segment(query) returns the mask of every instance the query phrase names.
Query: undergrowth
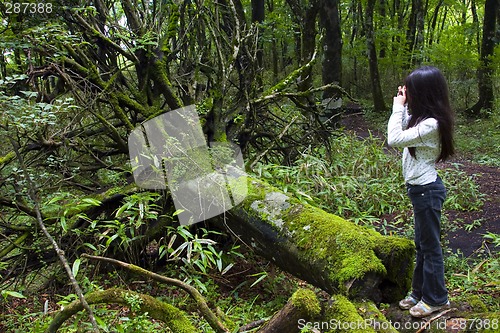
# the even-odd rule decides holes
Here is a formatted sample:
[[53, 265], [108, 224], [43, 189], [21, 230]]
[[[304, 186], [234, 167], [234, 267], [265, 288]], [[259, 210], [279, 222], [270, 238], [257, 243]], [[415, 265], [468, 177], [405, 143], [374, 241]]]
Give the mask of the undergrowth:
[[[258, 176], [305, 202], [310, 203], [361, 225], [376, 229], [383, 234], [398, 235], [411, 238], [413, 231], [411, 205], [407, 197], [402, 176], [399, 153], [386, 148], [382, 139], [372, 136], [363, 140], [349, 132], [332, 136], [331, 149], [311, 147], [302, 151], [294, 166], [258, 164], [253, 171]], [[299, 282], [282, 273], [260, 264], [258, 259], [234, 246], [224, 250], [213, 239], [220, 235], [202, 228], [198, 235], [183, 229], [169, 228], [166, 239], [156, 245], [160, 259], [168, 262], [163, 267], [161, 274], [183, 279], [200, 289], [213, 307], [219, 309], [219, 314], [233, 323], [232, 329], [259, 319], [268, 318], [284, 304]], [[468, 301], [478, 311], [498, 311], [500, 258], [485, 245], [482, 253], [474, 258], [466, 258], [460, 253], [447, 252], [445, 258], [447, 286], [453, 301]], [[20, 290], [2, 292], [0, 329], [6, 332], [42, 332], [50, 321], [52, 313], [75, 298], [74, 294], [60, 293], [67, 296], [52, 296]], [[173, 287], [147, 281], [141, 281], [113, 270], [107, 276], [93, 275], [94, 267], [82, 263], [78, 277], [86, 292], [117, 286], [122, 286], [157, 297], [187, 312], [195, 324], [203, 332], [213, 332], [205, 320], [197, 315], [197, 310], [187, 295]], [[104, 242], [101, 247], [97, 246], [92, 250], [105, 252], [112, 241], [120, 241], [121, 250], [126, 251], [128, 242], [141, 222], [139, 218], [156, 215], [154, 202], [155, 196], [145, 193], [141, 196], [130, 197], [116, 213], [114, 224], [106, 223], [106, 230], [113, 230], [109, 234], [96, 226], [94, 231]], [[164, 328], [162, 324], [151, 320], [145, 315], [136, 313], [134, 300], [130, 299], [128, 306], [94, 306], [96, 316], [103, 332], [153, 332]], [[459, 165], [453, 164], [439, 172], [448, 190], [445, 210], [481, 210], [484, 199], [474, 179], [459, 169]], [[82, 312], [66, 323], [61, 332], [80, 332], [88, 326], [86, 314]], [[485, 244], [500, 244], [500, 235], [488, 234], [484, 236]], [[453, 228], [444, 211], [445, 228]], [[127, 233], [118, 231], [127, 228]]]
[[[389, 153], [382, 140], [373, 136], [363, 139], [349, 133], [333, 137], [331, 145], [332, 149], [329, 151], [325, 148], [309, 148], [301, 153], [295, 164], [290, 166], [267, 164], [259, 164], [254, 170], [257, 176], [292, 194], [300, 199], [359, 224], [375, 227], [385, 234], [384, 224], [391, 223], [397, 231], [411, 222], [411, 203], [407, 197], [402, 174], [399, 154], [392, 150]], [[484, 198], [473, 178], [459, 169], [457, 164], [439, 171], [448, 192], [445, 209], [462, 210], [478, 210], [483, 206]]]
[[459, 118], [457, 122], [455, 140], [458, 151], [472, 161], [477, 163], [495, 167], [500, 167], [500, 147], [498, 143], [500, 140], [500, 110], [497, 110], [489, 115], [489, 118], [470, 119], [464, 118]]

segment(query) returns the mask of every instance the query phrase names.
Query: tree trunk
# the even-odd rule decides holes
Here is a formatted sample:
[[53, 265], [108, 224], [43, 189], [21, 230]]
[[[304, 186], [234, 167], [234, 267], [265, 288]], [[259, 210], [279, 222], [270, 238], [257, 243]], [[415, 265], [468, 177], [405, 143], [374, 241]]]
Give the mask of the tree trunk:
[[[313, 3], [310, 8], [307, 9], [304, 18], [304, 22], [302, 34], [301, 48], [301, 58], [300, 62], [301, 66], [307, 64], [312, 58], [315, 50], [317, 30], [316, 29], [316, 21], [318, 12], [318, 8], [317, 3]], [[304, 73], [304, 77], [302, 77], [298, 85], [300, 91], [305, 91], [312, 87], [312, 83], [312, 68]]]
[[380, 76], [378, 68], [377, 52], [376, 49], [374, 32], [373, 21], [373, 17], [375, 2], [375, 0], [368, 0], [365, 16], [365, 31], [367, 47], [369, 65], [371, 85], [372, 87], [372, 95], [374, 106], [375, 111], [381, 112], [386, 110], [386, 108], [380, 82]]
[[[259, 23], [259, 24], [263, 22], [265, 18], [265, 5], [264, 0], [253, 0], [251, 1], [252, 9], [252, 23]], [[262, 50], [263, 45], [261, 37], [263, 32], [259, 32], [259, 39], [260, 39], [257, 51], [257, 60], [259, 71], [262, 70], [263, 66], [263, 48]]]
[[[331, 83], [342, 84], [342, 42], [338, 0], [325, 1], [321, 4], [320, 21], [325, 30], [325, 36], [323, 42], [323, 48], [324, 52], [322, 64], [322, 79], [324, 86]], [[331, 125], [336, 126], [341, 109], [341, 103], [335, 103], [341, 97], [336, 90], [332, 88], [324, 91], [322, 96], [326, 110], [326, 115], [328, 118], [332, 117]]]
[[[499, 7], [499, 0], [486, 0], [485, 7], [485, 11], [483, 25], [483, 35], [481, 49], [480, 64], [478, 70], [478, 78], [479, 100], [476, 104], [466, 111], [469, 115], [476, 117], [482, 116], [481, 110], [492, 110], [494, 102], [493, 80], [494, 70], [492, 59], [496, 43], [495, 38], [497, 21], [496, 23]], [[488, 112], [483, 115], [488, 115]]]
[[[481, 46], [480, 37], [480, 27], [478, 15], [477, 10], [477, 5], [475, 0], [471, 0], [471, 10], [473, 21], [473, 26], [475, 31], [475, 35], [478, 53], [480, 54], [480, 44]], [[500, 22], [500, 15], [498, 19], [497, 17], [497, 21]]]
[[408, 51], [410, 55], [410, 64], [414, 67], [420, 65], [422, 61], [421, 49], [423, 45], [423, 38], [424, 22], [425, 12], [423, 2], [423, 0], [413, 0], [409, 23], [408, 22], [407, 39], [407, 45]]
[[[225, 214], [226, 219], [220, 223], [260, 255], [267, 258], [284, 270], [332, 294], [341, 293], [354, 297], [391, 302], [402, 298], [410, 286], [414, 249], [413, 243], [405, 239], [383, 236], [372, 230], [358, 226], [339, 217], [294, 199], [263, 182], [249, 176], [247, 180], [242, 178], [230, 181], [231, 189], [248, 187], [248, 192], [243, 202]], [[236, 193], [238, 198], [245, 193]]]
[[300, 333], [301, 330], [298, 324], [302, 320], [309, 322], [320, 314], [321, 309], [319, 301], [314, 292], [308, 289], [300, 289], [295, 292], [282, 309], [278, 312], [269, 320], [265, 326], [259, 329], [258, 333]]
[[439, 1], [435, 8], [434, 12], [432, 16], [430, 28], [428, 34], [428, 43], [429, 47], [432, 46], [435, 32], [437, 24], [439, 13], [441, 7], [444, 3], [444, 0], [439, 0]]
[[[387, 11], [387, 5], [386, 0], [380, 0], [380, 2], [378, 6], [378, 12], [381, 18], [386, 18], [388, 14]], [[387, 41], [386, 39], [382, 39], [380, 43], [379, 58], [382, 59], [386, 57]], [[379, 27], [379, 29], [383, 29], [383, 25], [382, 27]]]
[[[288, 4], [295, 15], [294, 20], [300, 30], [300, 38], [296, 40], [296, 48], [298, 52], [299, 65], [303, 66], [309, 62], [312, 58], [315, 50], [317, 31], [316, 26], [316, 22], [320, 5], [319, 0], [310, 0], [305, 6], [300, 1], [294, 0], [287, 0]], [[306, 91], [312, 86], [312, 68], [303, 74], [299, 83], [298, 84], [298, 91]]]
[[324, 310], [322, 321], [329, 323], [329, 332], [369, 333], [399, 333], [393, 326], [391, 322], [387, 320], [383, 313], [379, 310], [373, 302], [363, 301], [352, 301], [341, 295], [333, 295]]
[[[293, 198], [264, 182], [250, 176], [235, 178], [227, 174], [226, 178], [233, 198], [242, 198], [241, 202], [223, 215], [215, 218], [212, 222], [229, 231], [259, 254], [268, 259], [284, 270], [332, 294], [341, 293], [351, 298], [358, 297], [372, 300], [376, 302], [393, 302], [403, 297], [410, 287], [414, 253], [413, 241], [395, 237], [383, 236], [371, 229], [362, 227]], [[115, 193], [131, 193], [140, 189], [132, 185], [120, 190], [113, 190], [113, 197], [122, 196]], [[67, 218], [80, 213], [90, 213], [80, 209], [68, 213]], [[92, 206], [87, 210], [100, 208]]]

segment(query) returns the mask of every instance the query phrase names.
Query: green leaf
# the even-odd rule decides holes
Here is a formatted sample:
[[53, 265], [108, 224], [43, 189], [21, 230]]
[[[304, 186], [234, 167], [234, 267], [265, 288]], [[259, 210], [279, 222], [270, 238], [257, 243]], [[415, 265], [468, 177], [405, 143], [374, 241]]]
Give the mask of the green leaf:
[[85, 246], [86, 246], [91, 249], [95, 251], [97, 251], [97, 249], [93, 244], [87, 243], [82, 244]]
[[4, 298], [7, 298], [5, 297], [9, 296], [17, 298], [26, 298], [25, 296], [18, 292], [6, 290], [3, 290], [1, 293]]
[[64, 232], [67, 232], [67, 227], [66, 218], [63, 214], [63, 216], [61, 216], [61, 226]]
[[260, 276], [256, 281], [252, 283], [250, 287], [252, 287], [259, 283], [260, 282], [265, 278], [267, 277], [267, 272], [260, 272], [262, 273], [258, 273], [250, 275], [252, 277]]
[[73, 276], [76, 277], [79, 271], [79, 268], [81, 263], [81, 259], [76, 259], [73, 264], [72, 269]]
[[176, 216], [182, 213], [183, 211], [184, 213], [184, 209], [179, 209], [175, 211], [172, 216]]
[[221, 273], [221, 275], [223, 275], [227, 273], [234, 265], [235, 264], [231, 263], [227, 265]]
[[101, 201], [100, 201], [96, 199], [90, 198], [86, 198], [82, 199], [82, 202], [95, 206], [99, 206], [101, 205]]

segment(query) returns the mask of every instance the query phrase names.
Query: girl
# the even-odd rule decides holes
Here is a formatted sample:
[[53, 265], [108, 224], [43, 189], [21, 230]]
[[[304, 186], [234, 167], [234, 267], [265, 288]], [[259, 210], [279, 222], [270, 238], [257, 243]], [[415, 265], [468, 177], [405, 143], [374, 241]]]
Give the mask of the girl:
[[442, 205], [446, 197], [446, 190], [435, 168], [436, 162], [444, 161], [454, 153], [453, 140], [453, 115], [450, 105], [446, 80], [440, 71], [434, 67], [427, 66], [414, 70], [405, 80], [405, 85], [398, 87], [398, 93], [393, 102], [393, 111], [388, 123], [388, 145], [403, 148], [403, 174], [413, 207], [415, 230], [416, 262], [413, 274], [411, 294], [398, 304], [403, 309], [410, 309], [410, 314], [415, 317], [423, 317], [450, 306], [447, 290], [445, 286], [443, 257], [440, 241], [440, 225]]

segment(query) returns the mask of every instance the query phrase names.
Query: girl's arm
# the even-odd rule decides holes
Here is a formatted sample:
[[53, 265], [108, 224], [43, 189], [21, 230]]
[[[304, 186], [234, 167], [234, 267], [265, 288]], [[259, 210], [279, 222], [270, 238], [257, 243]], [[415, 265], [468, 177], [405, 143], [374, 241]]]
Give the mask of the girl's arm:
[[433, 118], [429, 118], [422, 121], [415, 126], [411, 128], [404, 130], [403, 123], [403, 115], [406, 111], [404, 105], [395, 104], [393, 106], [393, 111], [388, 123], [388, 145], [396, 147], [423, 147], [421, 146], [435, 147], [439, 144], [438, 135], [438, 122]]
[[411, 116], [408, 113], [408, 107], [406, 103], [404, 106], [404, 108], [402, 118], [402, 128], [403, 130], [407, 128], [408, 126], [409, 121]]

